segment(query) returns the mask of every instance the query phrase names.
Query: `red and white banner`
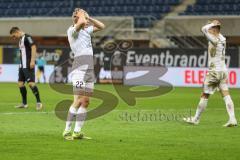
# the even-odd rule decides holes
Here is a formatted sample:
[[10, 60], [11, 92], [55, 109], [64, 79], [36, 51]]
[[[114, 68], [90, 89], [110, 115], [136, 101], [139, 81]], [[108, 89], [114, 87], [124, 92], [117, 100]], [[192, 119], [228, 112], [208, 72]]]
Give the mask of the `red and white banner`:
[[[124, 69], [124, 84], [127, 85], [155, 85], [153, 86], [163, 85], [162, 81], [170, 83], [172, 86], [181, 87], [202, 87], [204, 80], [208, 70], [207, 68], [195, 68], [173, 67], [168, 68], [162, 67], [153, 67], [133, 66], [125, 66]], [[234, 88], [240, 88], [240, 68], [232, 68], [228, 70], [228, 83], [229, 87]]]
[[[124, 77], [125, 79], [129, 79], [139, 77], [139, 79], [134, 80], [133, 83], [128, 83], [124, 82], [124, 84], [135, 85], [157, 85], [159, 80], [165, 81], [177, 87], [201, 87], [203, 83], [208, 69], [206, 68], [183, 68], [177, 67], [167, 68], [167, 72], [162, 76], [158, 78], [155, 78], [147, 76], [147, 78], [141, 77], [148, 73], [152, 72], [156, 75], [157, 72], [160, 72], [160, 67], [144, 67], [140, 66], [136, 67], [125, 66], [124, 73], [125, 71]], [[5, 64], [7, 65], [0, 65], [0, 82], [17, 82], [18, 76], [18, 65], [9, 65]], [[240, 68], [232, 68], [228, 70], [228, 83], [229, 87], [234, 88], [240, 88]], [[52, 65], [46, 65], [45, 68], [45, 73], [47, 81], [54, 70], [54, 66]], [[126, 70], [131, 70], [131, 73], [130, 71]], [[128, 73], [125, 72], [127, 71]]]
[[[174, 86], [187, 87], [201, 87], [204, 81], [206, 73], [207, 73], [208, 69], [206, 68], [168, 68], [168, 72], [159, 79], [166, 81], [170, 83]], [[234, 88], [240, 88], [240, 68], [232, 68], [228, 70], [228, 83], [229, 87]]]

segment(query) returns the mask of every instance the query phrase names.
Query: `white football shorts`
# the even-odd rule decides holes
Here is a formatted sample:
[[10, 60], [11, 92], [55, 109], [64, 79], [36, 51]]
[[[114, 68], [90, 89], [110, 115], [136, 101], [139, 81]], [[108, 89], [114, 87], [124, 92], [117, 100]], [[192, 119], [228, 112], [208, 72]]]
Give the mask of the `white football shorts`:
[[206, 76], [204, 81], [203, 88], [203, 92], [207, 94], [215, 94], [213, 93], [217, 90], [220, 90], [227, 91], [228, 89], [227, 81], [228, 73], [223, 71], [218, 71], [220, 72], [214, 71], [209, 71]]
[[82, 96], [91, 95], [93, 93], [94, 87], [95, 78], [94, 74], [94, 70], [92, 69], [85, 70], [75, 69], [72, 73], [72, 82], [74, 95], [84, 95]]

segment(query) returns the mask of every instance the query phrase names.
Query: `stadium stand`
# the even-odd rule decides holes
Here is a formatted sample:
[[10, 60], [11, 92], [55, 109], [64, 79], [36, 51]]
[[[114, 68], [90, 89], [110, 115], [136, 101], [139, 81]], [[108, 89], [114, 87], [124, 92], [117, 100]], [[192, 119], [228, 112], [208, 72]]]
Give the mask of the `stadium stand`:
[[240, 15], [240, 0], [197, 0], [195, 4], [193, 5], [189, 5], [186, 10], [182, 13], [179, 14], [182, 15]]
[[135, 26], [141, 28], [147, 28], [152, 26], [152, 22], [157, 19], [161, 19], [164, 15], [170, 12], [173, 6], [180, 4], [182, 0], [130, 0], [132, 1], [126, 0], [62, 0], [64, 1], [57, 0], [53, 0], [49, 1], [45, 0], [40, 1], [34, 0], [0, 0], [0, 17], [52, 17], [67, 16], [71, 15], [72, 11], [75, 7], [82, 7], [92, 15], [95, 16], [134, 16], [135, 20]]

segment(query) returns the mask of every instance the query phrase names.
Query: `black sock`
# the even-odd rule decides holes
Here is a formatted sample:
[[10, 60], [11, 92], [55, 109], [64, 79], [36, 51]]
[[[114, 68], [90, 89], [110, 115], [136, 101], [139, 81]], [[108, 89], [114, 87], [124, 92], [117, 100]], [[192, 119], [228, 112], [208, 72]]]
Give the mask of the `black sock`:
[[30, 87], [32, 91], [36, 98], [38, 104], [39, 103], [41, 102], [39, 92], [37, 86], [34, 86]]
[[25, 86], [21, 87], [19, 87], [22, 98], [22, 102], [25, 106], [27, 103], [27, 91]]

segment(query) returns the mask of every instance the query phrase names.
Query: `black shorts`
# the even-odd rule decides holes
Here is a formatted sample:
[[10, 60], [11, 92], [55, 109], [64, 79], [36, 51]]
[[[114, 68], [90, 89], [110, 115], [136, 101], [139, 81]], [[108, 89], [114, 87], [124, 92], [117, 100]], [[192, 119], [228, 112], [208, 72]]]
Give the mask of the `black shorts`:
[[38, 69], [40, 72], [44, 72], [44, 67], [43, 66], [39, 66]]
[[23, 68], [19, 68], [18, 81], [27, 82], [35, 82], [35, 70], [33, 69]]

